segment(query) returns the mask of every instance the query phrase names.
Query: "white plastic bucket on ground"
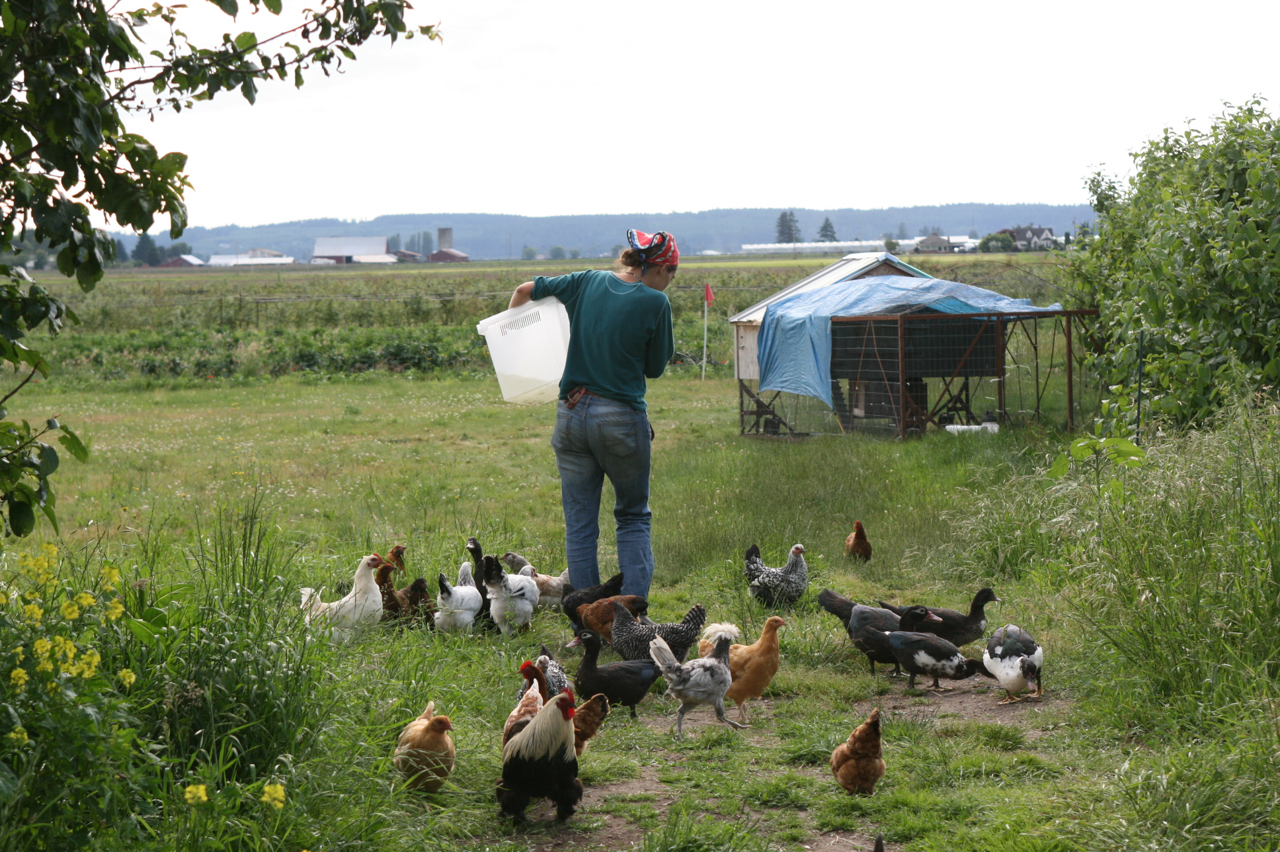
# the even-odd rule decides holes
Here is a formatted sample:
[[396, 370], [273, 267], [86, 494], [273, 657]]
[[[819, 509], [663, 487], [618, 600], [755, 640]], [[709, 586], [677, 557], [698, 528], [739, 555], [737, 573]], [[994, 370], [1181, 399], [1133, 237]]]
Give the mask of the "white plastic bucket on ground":
[[482, 320], [477, 324], [477, 332], [485, 337], [504, 400], [511, 403], [532, 404], [555, 401], [559, 395], [559, 385], [565, 365], [570, 333], [569, 319], [564, 305], [555, 297], [546, 297], [500, 313]]

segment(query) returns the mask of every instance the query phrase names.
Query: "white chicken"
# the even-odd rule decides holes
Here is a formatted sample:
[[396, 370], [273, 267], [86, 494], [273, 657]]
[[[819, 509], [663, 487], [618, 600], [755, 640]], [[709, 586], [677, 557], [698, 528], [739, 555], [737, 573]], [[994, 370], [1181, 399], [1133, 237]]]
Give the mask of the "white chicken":
[[339, 600], [327, 603], [320, 600], [321, 589], [303, 588], [301, 606], [307, 623], [328, 627], [333, 641], [347, 641], [362, 629], [377, 624], [382, 616], [382, 595], [375, 582], [375, 572], [384, 560], [376, 553], [363, 557], [355, 572], [350, 593]]
[[542, 608], [559, 609], [561, 605], [564, 589], [568, 583], [568, 572], [567, 568], [558, 578], [545, 574], [539, 573], [536, 568], [517, 554], [508, 552], [501, 557], [505, 564], [519, 575], [532, 578], [538, 586], [539, 592], [538, 606]]
[[538, 585], [531, 577], [507, 574], [496, 556], [484, 555], [483, 578], [489, 593], [492, 618], [504, 635], [510, 635], [528, 626], [539, 599]]
[[484, 601], [472, 577], [472, 567], [470, 562], [464, 562], [460, 565], [457, 585], [451, 587], [443, 573], [439, 573], [439, 593], [436, 600], [437, 608], [434, 617], [437, 630], [445, 632], [470, 631]]

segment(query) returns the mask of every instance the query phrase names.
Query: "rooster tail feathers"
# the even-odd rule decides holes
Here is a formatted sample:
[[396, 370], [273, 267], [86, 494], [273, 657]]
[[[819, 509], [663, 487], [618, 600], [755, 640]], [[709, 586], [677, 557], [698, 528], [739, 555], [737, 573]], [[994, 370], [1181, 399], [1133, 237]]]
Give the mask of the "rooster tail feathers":
[[731, 623], [713, 623], [706, 626], [702, 633], [702, 639], [713, 644], [717, 642], [721, 636], [728, 636], [732, 642], [737, 642], [741, 637], [741, 632], [737, 626]]
[[752, 544], [746, 551], [744, 559], [746, 561], [761, 560], [761, 552], [757, 544]]
[[667, 643], [661, 636], [657, 636], [649, 642], [650, 656], [664, 673], [670, 670], [679, 669], [680, 664]]
[[823, 589], [818, 595], [817, 599], [820, 606], [827, 611], [836, 616], [843, 622], [848, 622], [853, 612], [854, 603], [849, 599], [829, 589]]

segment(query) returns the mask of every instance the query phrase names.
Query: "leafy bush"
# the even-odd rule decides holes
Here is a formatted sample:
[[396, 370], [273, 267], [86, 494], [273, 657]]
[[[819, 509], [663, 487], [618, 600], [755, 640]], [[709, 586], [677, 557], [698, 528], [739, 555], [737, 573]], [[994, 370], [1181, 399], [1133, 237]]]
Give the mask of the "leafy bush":
[[0, 665], [4, 666], [0, 683], [0, 848], [80, 849], [87, 847], [100, 826], [128, 826], [134, 814], [146, 815], [153, 792], [155, 760], [138, 740], [136, 717], [126, 698], [138, 679], [133, 670], [107, 667], [98, 643], [126, 611], [117, 590], [119, 574], [108, 566], [90, 584], [77, 584], [58, 577], [56, 548], [46, 544], [37, 557], [22, 552], [5, 572], [0, 594]]
[[1139, 334], [1143, 333], [1143, 375], [1152, 410], [1181, 422], [1201, 421], [1227, 401], [1224, 392], [1236, 385], [1239, 370], [1248, 389], [1280, 381], [1280, 303], [1275, 298], [1280, 270], [1280, 124], [1255, 100], [1227, 112], [1207, 130], [1168, 131], [1133, 155], [1137, 173], [1124, 184], [1099, 173], [1088, 182], [1097, 219], [1097, 237], [1072, 254], [1071, 273], [1080, 302], [1101, 312], [1094, 334], [1098, 347], [1093, 363], [1116, 396], [1129, 402], [1117, 413], [1124, 418], [1136, 399], [1139, 367]]

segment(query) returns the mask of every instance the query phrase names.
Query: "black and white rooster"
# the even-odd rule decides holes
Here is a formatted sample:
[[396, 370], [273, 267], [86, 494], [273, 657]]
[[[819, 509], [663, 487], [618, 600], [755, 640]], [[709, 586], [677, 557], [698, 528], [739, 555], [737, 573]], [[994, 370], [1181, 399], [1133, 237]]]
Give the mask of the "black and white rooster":
[[525, 810], [532, 799], [547, 797], [557, 804], [556, 820], [562, 822], [572, 816], [583, 795], [583, 785], [577, 776], [578, 770], [573, 719], [575, 714], [574, 695], [565, 690], [547, 701], [528, 725], [509, 739], [503, 748], [501, 780], [497, 783], [496, 794], [501, 807], [500, 816], [510, 816], [517, 824], [525, 822]]
[[730, 647], [735, 638], [735, 631], [724, 630], [706, 638], [714, 641], [714, 649], [710, 656], [698, 658], [681, 664], [661, 636], [654, 637], [649, 644], [650, 655], [661, 671], [668, 684], [667, 694], [682, 701], [676, 719], [676, 739], [682, 739], [682, 721], [686, 711], [703, 704], [711, 704], [714, 708], [717, 719], [735, 729], [741, 729], [748, 726], [731, 720], [725, 716], [723, 699], [733, 680], [729, 664]]
[[805, 591], [808, 583], [808, 570], [803, 555], [805, 548], [799, 543], [792, 547], [786, 564], [782, 569], [770, 568], [763, 563], [758, 546], [753, 544], [746, 552], [744, 572], [749, 583], [749, 593], [766, 606], [789, 606], [798, 601]]

